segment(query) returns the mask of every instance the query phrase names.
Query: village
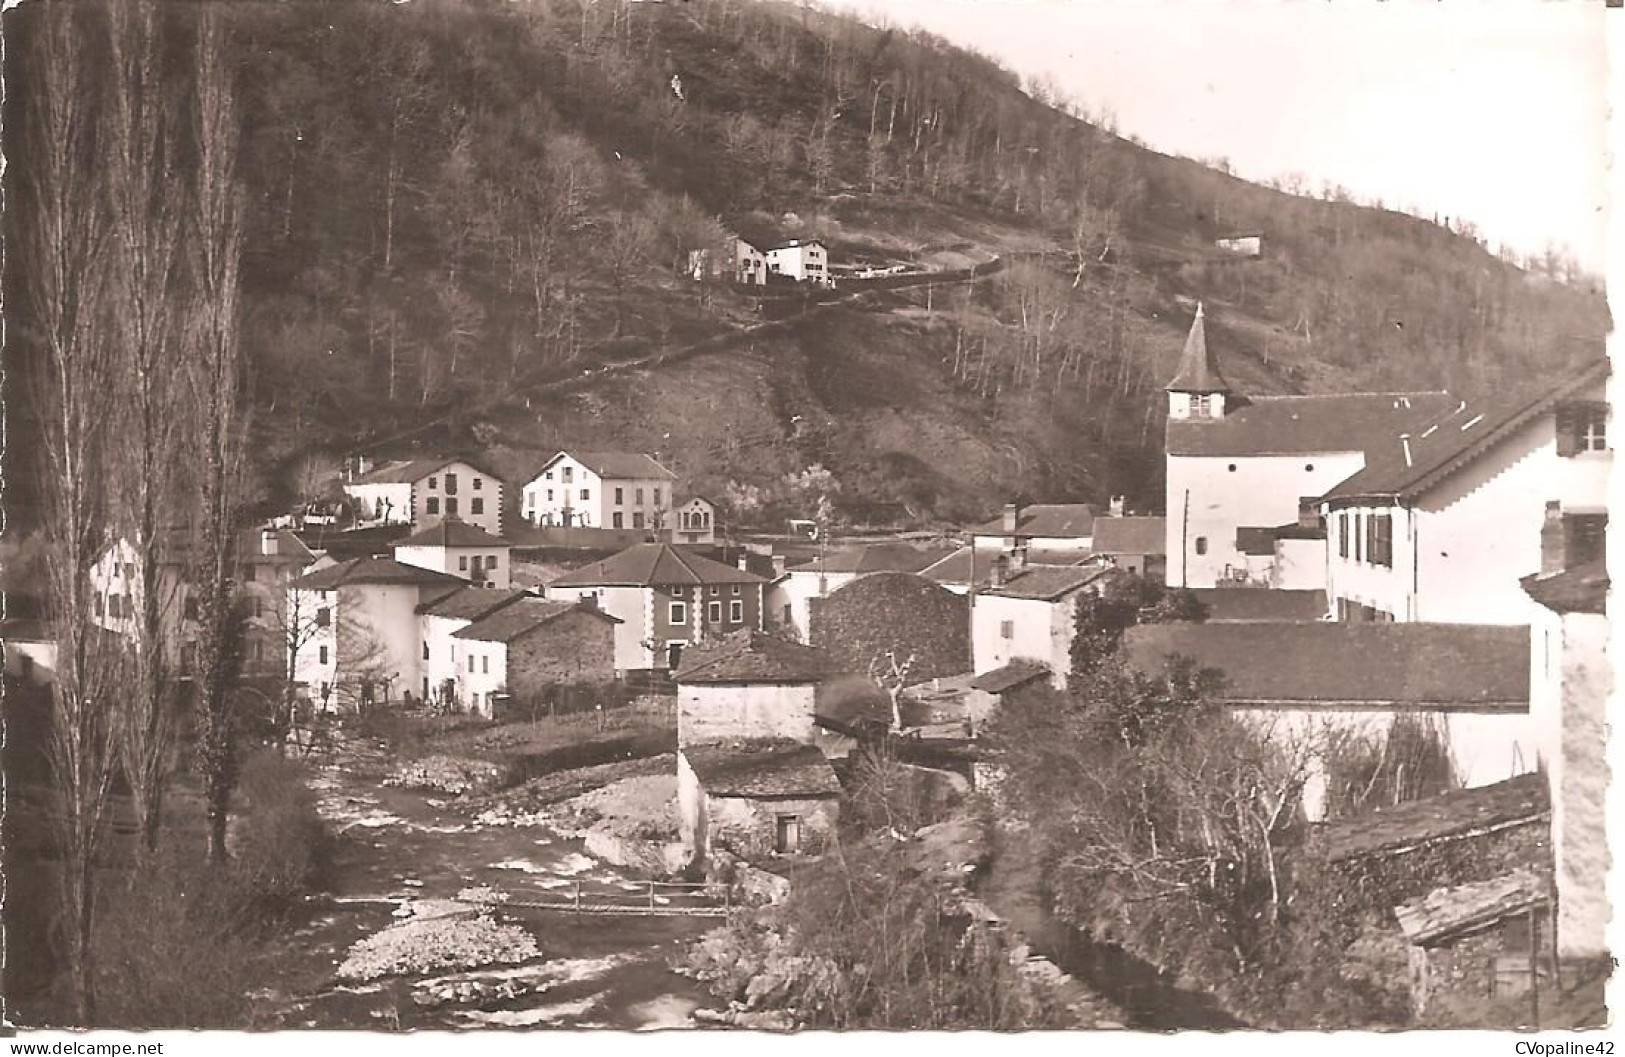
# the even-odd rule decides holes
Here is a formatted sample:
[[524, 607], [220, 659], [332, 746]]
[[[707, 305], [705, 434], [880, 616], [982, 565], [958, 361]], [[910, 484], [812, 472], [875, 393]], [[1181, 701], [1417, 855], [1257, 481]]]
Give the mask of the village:
[[[900, 769], [940, 823], [896, 839], [931, 842], [972, 800], [998, 810], [1001, 766], [981, 735], [1027, 694], [1065, 691], [1077, 672], [1080, 617], [1092, 600], [1176, 593], [1189, 602], [1175, 621], [1131, 616], [1119, 646], [1124, 663], [1151, 678], [1180, 658], [1213, 675], [1212, 701], [1268, 734], [1294, 761], [1299, 809], [1335, 863], [1413, 870], [1412, 898], [1392, 908], [1395, 938], [1409, 948], [1413, 1015], [1466, 994], [1521, 1007], [1531, 989], [1561, 990], [1606, 962], [1604, 703], [1609, 692], [1603, 559], [1609, 453], [1604, 360], [1490, 404], [1470, 404], [1444, 392], [1253, 397], [1232, 387], [1208, 344], [1198, 303], [1168, 396], [1165, 506], [1153, 512], [1087, 502], [1006, 503], [997, 517], [957, 529], [836, 527], [827, 502], [783, 530], [725, 524], [716, 505], [648, 452], [561, 450], [525, 480], [501, 480], [461, 455], [348, 460], [321, 515], [305, 509], [235, 534], [232, 555], [246, 607], [243, 679], [285, 712], [279, 737], [318, 756], [358, 720], [376, 734], [381, 716], [490, 743], [573, 718], [586, 743], [554, 761], [584, 776], [601, 824], [585, 846], [650, 886], [600, 903], [599, 913], [703, 913], [713, 899], [783, 901], [801, 864], [837, 845], [841, 816], [878, 755]], [[1429, 795], [1351, 815], [1334, 812], [1333, 744], [1420, 724], [1444, 751]], [[385, 782], [456, 796], [490, 791], [491, 766], [442, 752], [400, 762]], [[108, 631], [128, 631], [143, 577], [128, 546], [114, 546], [94, 568], [95, 614]], [[817, 242], [762, 250], [739, 240], [740, 276], [781, 273], [817, 283], [827, 266]], [[166, 636], [185, 665], [198, 611], [178, 568], [158, 571]], [[6, 675], [28, 683], [52, 679], [54, 644], [13, 621], [6, 637]], [[603, 739], [628, 717], [673, 739]], [[618, 791], [645, 805], [616, 820]], [[756, 1016], [736, 1001], [735, 1024]]]

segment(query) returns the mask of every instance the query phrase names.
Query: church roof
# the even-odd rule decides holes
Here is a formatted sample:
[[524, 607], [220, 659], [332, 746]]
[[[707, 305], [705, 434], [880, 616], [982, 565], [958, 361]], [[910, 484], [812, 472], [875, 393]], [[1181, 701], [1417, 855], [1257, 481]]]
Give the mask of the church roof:
[[1444, 391], [1249, 397], [1245, 403], [1226, 409], [1222, 419], [1170, 419], [1167, 424], [1166, 447], [1169, 456], [1309, 455], [1357, 452], [1374, 453], [1395, 442], [1400, 432], [1419, 432], [1456, 407], [1459, 401]]
[[1174, 378], [1165, 388], [1170, 391], [1205, 393], [1222, 393], [1230, 391], [1230, 386], [1223, 377], [1207, 346], [1202, 304], [1198, 303], [1197, 310], [1182, 353], [1178, 370]]

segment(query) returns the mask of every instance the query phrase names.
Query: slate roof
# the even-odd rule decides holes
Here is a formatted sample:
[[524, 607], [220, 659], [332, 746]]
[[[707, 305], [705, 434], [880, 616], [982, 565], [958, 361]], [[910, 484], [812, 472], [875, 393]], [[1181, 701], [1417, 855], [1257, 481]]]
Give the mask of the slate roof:
[[1463, 838], [1490, 830], [1549, 820], [1549, 795], [1546, 777], [1538, 771], [1486, 786], [1452, 792], [1400, 804], [1325, 824], [1320, 834], [1328, 860], [1335, 862], [1378, 855], [1395, 855], [1443, 841]]
[[790, 572], [870, 573], [879, 572], [918, 572], [946, 556], [943, 550], [923, 550], [902, 542], [871, 544], [826, 554], [822, 560], [818, 559], [790, 568]]
[[1171, 391], [1203, 393], [1223, 393], [1231, 391], [1206, 345], [1204, 315], [1201, 303], [1199, 303], [1181, 355], [1178, 369], [1174, 378], [1164, 389]]
[[1317, 621], [1327, 613], [1327, 602], [1324, 592], [1319, 590], [1284, 590], [1253, 588], [1191, 588], [1191, 593], [1202, 603], [1207, 622], [1248, 621]]
[[1610, 580], [1603, 561], [1598, 560], [1552, 575], [1542, 577], [1537, 574], [1526, 577], [1520, 581], [1525, 591], [1536, 601], [1546, 608], [1559, 613], [1578, 613], [1605, 614]]
[[[1390, 431], [1381, 444], [1368, 448], [1366, 467], [1329, 491], [1324, 498], [1332, 502], [1362, 498], [1410, 498], [1424, 493], [1518, 433], [1563, 400], [1604, 381], [1610, 368], [1606, 359], [1591, 360], [1568, 372], [1557, 384], [1511, 394], [1480, 404], [1458, 406], [1419, 429]], [[1409, 431], [1409, 459], [1398, 434]]]
[[432, 458], [425, 459], [389, 461], [364, 474], [353, 479], [349, 484], [373, 484], [414, 483], [454, 463], [461, 462], [470, 465], [465, 458]]
[[1236, 529], [1235, 546], [1243, 554], [1253, 556], [1271, 556], [1274, 552], [1276, 533], [1273, 527], [1240, 526]]
[[609, 479], [655, 479], [676, 480], [676, 474], [660, 464], [650, 456], [642, 453], [603, 451], [579, 451], [568, 450], [559, 452], [547, 461], [538, 472], [538, 476], [566, 456], [573, 458], [602, 478]]
[[610, 623], [619, 624], [620, 620], [592, 606], [560, 600], [524, 599], [496, 611], [453, 633], [452, 637], [461, 639], [494, 642], [510, 642], [571, 612], [586, 613]]
[[1171, 656], [1187, 656], [1201, 669], [1221, 670], [1224, 678], [1216, 699], [1226, 704], [1303, 708], [1397, 707], [1490, 710], [1527, 709], [1529, 701], [1529, 633], [1527, 627], [1412, 623], [1260, 622], [1145, 624], [1128, 630], [1123, 641], [1130, 661], [1145, 671], [1160, 671]]
[[1220, 420], [1169, 419], [1166, 432], [1166, 452], [1173, 456], [1305, 455], [1373, 451], [1391, 442], [1403, 431], [1421, 432], [1427, 425], [1456, 406], [1459, 401], [1445, 392], [1412, 392], [1253, 397], [1228, 407]]
[[763, 577], [698, 555], [673, 545], [662, 543], [646, 543], [632, 546], [610, 557], [572, 571], [552, 582], [551, 586], [654, 586], [716, 584], [758, 584], [767, 582]]
[[417, 609], [418, 614], [475, 621], [517, 601], [531, 596], [526, 591], [515, 589], [497, 589], [467, 585], [438, 600], [420, 605]]
[[1113, 554], [1166, 555], [1166, 521], [1165, 517], [1123, 516], [1098, 518], [1094, 523], [1092, 549], [1096, 554]]
[[834, 772], [821, 750], [815, 746], [786, 739], [764, 739], [732, 745], [689, 746], [680, 750], [708, 796], [747, 798], [826, 798], [839, 796], [841, 789]]
[[1396, 920], [1407, 941], [1416, 946], [1432, 947], [1548, 904], [1550, 882], [1530, 869], [1519, 869], [1485, 881], [1439, 888], [1394, 908]]
[[[971, 574], [973, 548], [965, 545], [920, 570], [920, 575], [944, 584], [968, 584]], [[976, 558], [975, 566], [978, 585], [988, 583], [991, 564], [991, 555]]]
[[820, 682], [830, 671], [830, 663], [823, 649], [781, 639], [756, 631], [745, 631], [730, 635], [713, 643], [684, 650], [675, 680], [680, 684], [799, 683]]
[[1003, 597], [1052, 601], [1059, 599], [1100, 579], [1112, 571], [1109, 567], [1055, 566], [1030, 566], [1010, 577], [1003, 585], [989, 589], [986, 594]]
[[[1017, 513], [1017, 537], [1083, 538], [1092, 536], [1096, 519], [1092, 505], [1079, 503], [1075, 504], [1033, 504], [1020, 508]], [[1005, 533], [1002, 515], [973, 528], [972, 533], [981, 536], [1001, 536]]]
[[399, 542], [396, 546], [465, 547], [509, 546], [508, 541], [487, 531], [479, 526], [465, 522], [457, 518], [447, 517]]
[[755, 216], [742, 216], [732, 222], [731, 227], [737, 237], [762, 253], [796, 244], [814, 244], [827, 245], [823, 240], [815, 236], [798, 236], [790, 234], [788, 229], [773, 221]]
[[977, 676], [969, 683], [972, 688], [994, 694], [1001, 694], [1041, 678], [1047, 678], [1049, 674], [1047, 667], [1030, 661], [1018, 660]]
[[411, 525], [403, 523], [390, 523], [336, 532], [326, 527], [306, 528], [297, 534], [312, 550], [321, 551], [338, 560], [347, 558], [379, 554], [385, 552], [411, 533]]
[[[240, 564], [273, 565], [289, 563], [307, 564], [315, 560], [315, 553], [290, 529], [255, 529], [244, 529], [235, 535], [235, 558]], [[278, 552], [269, 556], [263, 553], [261, 536], [266, 530], [274, 533]]]
[[466, 580], [449, 574], [405, 564], [392, 558], [376, 557], [361, 557], [349, 559], [289, 581], [290, 587], [306, 590], [333, 590], [343, 586], [370, 585], [443, 585], [452, 586], [466, 584]]

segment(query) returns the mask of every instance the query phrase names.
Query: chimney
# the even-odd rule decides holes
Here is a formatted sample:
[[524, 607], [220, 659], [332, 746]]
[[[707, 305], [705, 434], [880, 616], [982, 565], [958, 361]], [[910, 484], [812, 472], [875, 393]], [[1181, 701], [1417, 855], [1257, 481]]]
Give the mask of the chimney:
[[1540, 575], [1544, 577], [1561, 573], [1566, 566], [1566, 540], [1560, 502], [1555, 500], [1546, 502], [1545, 519], [1540, 532], [1541, 558]]
[[1016, 572], [1024, 571], [1028, 564], [1028, 544], [1020, 544], [1013, 550], [1013, 566]]
[[1018, 525], [1019, 506], [1014, 503], [1008, 503], [1003, 507], [1002, 524], [1003, 534], [1007, 537], [1015, 537]]
[[263, 556], [276, 556], [279, 552], [279, 539], [277, 533], [274, 529], [267, 528], [262, 530], [260, 536], [260, 551]]
[[749, 572], [748, 561], [748, 552], [742, 550], [738, 555], [736, 563], [739, 570]]
[[784, 575], [787, 569], [787, 559], [785, 555], [779, 554], [775, 554], [771, 556], [772, 567], [775, 578], [779, 577]]
[[1414, 465], [1409, 433], [1402, 433], [1400, 436], [1406, 467], [1410, 469]]
[[1126, 506], [1126, 496], [1117, 495], [1110, 497], [1109, 509], [1111, 517], [1121, 517], [1125, 516]]
[[1006, 581], [1009, 559], [1002, 553], [993, 558], [989, 573], [989, 583], [992, 588], [1002, 587]]

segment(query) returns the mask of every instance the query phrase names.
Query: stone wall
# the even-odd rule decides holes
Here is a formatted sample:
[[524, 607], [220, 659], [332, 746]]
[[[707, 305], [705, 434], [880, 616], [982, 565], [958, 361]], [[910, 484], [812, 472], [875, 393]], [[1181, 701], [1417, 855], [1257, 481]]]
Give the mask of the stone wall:
[[615, 676], [614, 625], [597, 615], [586, 612], [569, 612], [507, 643], [507, 691], [516, 698], [534, 695], [551, 686], [612, 681]]
[[800, 855], [820, 855], [838, 819], [839, 806], [837, 798], [760, 800], [741, 797], [721, 797], [706, 795], [705, 802], [709, 847], [726, 849], [747, 861], [763, 861], [774, 857], [777, 820], [781, 815], [794, 815], [800, 819]]
[[915, 660], [910, 681], [955, 675], [971, 671], [970, 616], [968, 599], [930, 580], [912, 573], [890, 572], [863, 576], [822, 598], [810, 599], [809, 642], [826, 649], [840, 669], [865, 675], [873, 658], [894, 650], [900, 659], [913, 654]]

